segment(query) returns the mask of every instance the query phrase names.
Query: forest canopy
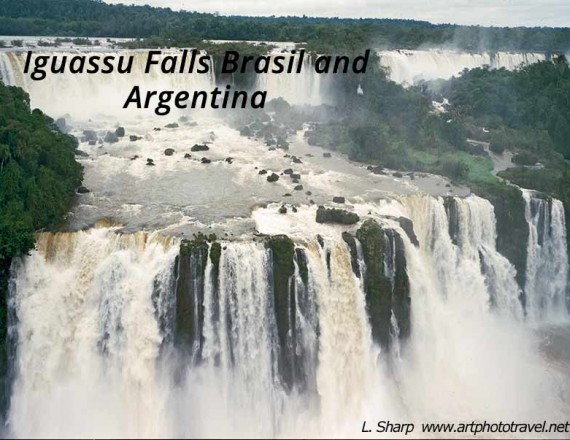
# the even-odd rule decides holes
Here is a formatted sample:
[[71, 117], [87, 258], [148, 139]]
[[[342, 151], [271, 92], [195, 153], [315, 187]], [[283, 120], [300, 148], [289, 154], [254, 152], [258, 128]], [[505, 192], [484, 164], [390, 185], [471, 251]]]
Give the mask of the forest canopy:
[[0, 35], [14, 35], [147, 38], [154, 37], [170, 40], [174, 43], [206, 39], [304, 42], [317, 51], [328, 53], [349, 48], [356, 50], [368, 47], [413, 49], [425, 45], [443, 46], [447, 45], [465, 50], [496, 50], [565, 52], [570, 50], [570, 28], [523, 27], [511, 28], [464, 26], [449, 24], [436, 25], [423, 21], [391, 19], [361, 19], [302, 17], [274, 17], [222, 16], [215, 14], [182, 11], [144, 6], [110, 5], [97, 0], [0, 0]]
[[70, 208], [76, 188], [82, 183], [82, 168], [75, 160], [74, 154], [76, 145], [74, 138], [60, 132], [52, 119], [48, 117], [38, 110], [30, 110], [28, 95], [20, 88], [4, 86], [0, 81], [0, 266], [15, 256], [28, 252], [34, 245], [34, 231], [60, 224]]

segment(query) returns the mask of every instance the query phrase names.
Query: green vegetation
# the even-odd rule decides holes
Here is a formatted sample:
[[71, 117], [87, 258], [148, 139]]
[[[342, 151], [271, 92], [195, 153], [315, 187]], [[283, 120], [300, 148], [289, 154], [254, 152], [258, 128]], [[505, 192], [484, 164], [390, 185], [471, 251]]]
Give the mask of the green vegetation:
[[148, 6], [108, 5], [99, 0], [11, 0], [0, 2], [0, 34], [11, 35], [43, 35], [144, 38], [157, 37], [171, 39], [174, 43], [179, 40], [202, 39], [306, 42], [316, 51], [331, 53], [337, 51], [359, 50], [365, 47], [416, 48], [426, 44], [441, 45], [450, 44], [465, 50], [478, 50], [484, 47], [489, 50], [542, 51], [566, 51], [570, 46], [570, 28], [487, 28], [478, 26], [436, 25], [421, 21], [385, 19], [357, 19], [302, 17], [254, 17], [228, 16], [191, 12], [177, 12], [167, 8], [155, 8]]
[[0, 261], [7, 261], [30, 250], [34, 244], [34, 231], [60, 224], [71, 205], [75, 189], [80, 185], [82, 178], [82, 167], [75, 162], [74, 153], [76, 142], [73, 138], [58, 131], [54, 121], [38, 110], [30, 111], [28, 95], [20, 89], [12, 87], [6, 87], [0, 83]]
[[[75, 162], [74, 155], [76, 144], [73, 138], [59, 132], [53, 121], [38, 110], [30, 111], [28, 95], [18, 88], [4, 86], [0, 81], [0, 354], [0, 377], [5, 379], [6, 363], [5, 345], [7, 326], [7, 287], [10, 265], [12, 258], [26, 253], [34, 247], [34, 231], [59, 225], [71, 206], [75, 189], [80, 185], [82, 178], [82, 167]], [[0, 405], [3, 409], [6, 405], [5, 396], [2, 395]]]

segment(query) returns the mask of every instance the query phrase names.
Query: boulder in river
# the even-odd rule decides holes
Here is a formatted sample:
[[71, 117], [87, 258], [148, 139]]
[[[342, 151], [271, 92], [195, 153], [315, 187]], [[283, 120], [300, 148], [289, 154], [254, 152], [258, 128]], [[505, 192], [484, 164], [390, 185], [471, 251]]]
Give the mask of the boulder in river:
[[336, 223], [346, 225], [351, 225], [356, 223], [360, 220], [359, 216], [355, 213], [339, 209], [333, 208], [331, 209], [321, 206], [317, 209], [316, 220], [317, 223]]
[[201, 163], [206, 164], [210, 164], [211, 162], [211, 160], [207, 158], [203, 157], [201, 160]]
[[195, 145], [191, 147], [191, 151], [195, 152], [208, 151], [209, 149], [209, 147], [207, 145], [203, 144], [195, 144]]
[[173, 156], [175, 152], [176, 151], [172, 148], [167, 148], [166, 150], [165, 148], [164, 155], [167, 156]]
[[342, 204], [346, 203], [345, 202], [345, 197], [339, 196], [335, 196], [332, 201], [335, 203]]
[[146, 165], [149, 166], [155, 166], [154, 160], [150, 158], [147, 158], [147, 162]]
[[175, 122], [174, 123], [170, 123], [166, 125], [165, 124], [165, 128], [170, 128], [170, 129], [174, 128], [178, 128], [179, 126], [179, 124]]
[[273, 173], [267, 177], [267, 181], [271, 183], [275, 182], [279, 180], [279, 175], [275, 174], [277, 173]]
[[97, 133], [93, 130], [84, 130], [83, 133], [84, 138], [86, 142], [93, 140], [97, 141], [98, 137], [97, 138]]
[[80, 194], [85, 194], [90, 193], [90, 190], [88, 189], [84, 186], [81, 186], [77, 188], [77, 193]]
[[119, 141], [118, 137], [115, 133], [108, 131], [104, 138], [104, 142], [109, 143], [115, 143]]
[[325, 152], [324, 154], [323, 152], [323, 157], [326, 158], [330, 158], [332, 157], [331, 153]]
[[124, 127], [118, 127], [115, 131], [115, 135], [118, 137], [124, 137], [125, 135], [125, 131]]

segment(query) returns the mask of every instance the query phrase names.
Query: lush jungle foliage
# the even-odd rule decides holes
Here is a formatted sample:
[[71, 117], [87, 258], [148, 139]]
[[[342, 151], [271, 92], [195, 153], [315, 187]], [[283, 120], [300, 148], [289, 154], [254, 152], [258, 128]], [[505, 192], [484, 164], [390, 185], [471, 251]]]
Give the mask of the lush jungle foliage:
[[298, 17], [247, 17], [173, 11], [167, 8], [156, 8], [145, 6], [109, 5], [97, 0], [0, 0], [0, 35], [35, 35], [148, 38], [152, 37], [169, 38], [174, 43], [187, 40], [189, 36], [201, 39], [276, 41], [308, 42], [316, 51], [324, 52], [345, 51], [349, 48], [360, 49], [364, 47], [415, 48], [425, 44], [441, 45], [448, 44], [467, 50], [478, 50], [482, 48], [494, 50], [547, 51], [567, 51], [570, 47], [570, 28], [488, 28], [475, 26], [435, 25], [423, 21], [381, 19], [357, 19]]
[[58, 131], [52, 120], [38, 110], [30, 111], [29, 98], [23, 90], [13, 87], [5, 87], [0, 81], [0, 264], [31, 249], [34, 244], [33, 231], [59, 224], [69, 209], [76, 188], [80, 185], [82, 178], [82, 167], [74, 160], [74, 151], [76, 144], [73, 138]]
[[[503, 173], [518, 181], [525, 180], [525, 186], [560, 195], [561, 187], [570, 187], [562, 178], [568, 174], [565, 158], [570, 158], [570, 69], [565, 58], [561, 55], [553, 60], [534, 64], [514, 71], [494, 70], [485, 67], [463, 72], [458, 78], [406, 89], [388, 80], [381, 70], [371, 71], [362, 77], [342, 78], [333, 90], [337, 90], [336, 101], [346, 110], [341, 117], [316, 126], [307, 133], [309, 142], [347, 153], [351, 158], [397, 169], [434, 172], [448, 176], [457, 181], [472, 184], [492, 184], [498, 182], [492, 174], [492, 162], [483, 147], [468, 143], [467, 139], [490, 143], [490, 150], [500, 154], [507, 150], [514, 152], [513, 167], [533, 166], [539, 161], [546, 170], [521, 168]], [[445, 113], [433, 112], [431, 100], [447, 98], [450, 103]], [[354, 93], [360, 83], [364, 95]]]

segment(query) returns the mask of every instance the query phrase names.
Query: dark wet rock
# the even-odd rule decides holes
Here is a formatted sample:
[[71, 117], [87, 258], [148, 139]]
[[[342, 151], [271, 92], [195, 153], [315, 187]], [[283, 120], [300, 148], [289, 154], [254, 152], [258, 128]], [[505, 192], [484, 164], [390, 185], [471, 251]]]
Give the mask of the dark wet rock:
[[295, 214], [296, 213], [298, 212], [297, 208], [294, 206], [293, 205], [292, 210]]
[[89, 155], [88, 153], [81, 150], [75, 150], [75, 155], [81, 157], [89, 157]]
[[191, 159], [192, 156], [190, 155], [192, 154], [186, 153], [184, 156], [185, 159]]
[[314, 155], [310, 153], [305, 154], [306, 157], [314, 157]]
[[90, 190], [88, 189], [84, 186], [81, 186], [77, 188], [77, 193], [80, 194], [85, 194], [90, 193]]
[[173, 129], [174, 128], [178, 128], [179, 126], [179, 124], [175, 122], [176, 123], [170, 123], [166, 125], [165, 124], [165, 128]]
[[385, 175], [387, 174], [383, 169], [381, 166], [373, 166], [371, 165], [367, 167], [367, 170], [375, 174], [381, 175]]
[[282, 172], [285, 174], [290, 175], [293, 173], [293, 170], [290, 168], [286, 169]]
[[351, 225], [356, 223], [360, 220], [359, 216], [355, 213], [350, 212], [343, 210], [334, 208], [330, 209], [319, 205], [316, 216], [316, 223], [334, 223], [347, 225]]
[[292, 162], [297, 164], [301, 164], [303, 163], [302, 160], [297, 157], [293, 156], [292, 161]]
[[416, 247], [419, 246], [419, 242], [414, 230], [413, 221], [405, 217], [397, 217], [396, 220], [400, 225], [400, 226], [404, 231], [410, 240]]
[[299, 180], [297, 179], [292, 179], [292, 183], [297, 184], [299, 183]]
[[275, 147], [271, 147], [267, 150], [271, 151], [275, 151], [277, 149]]
[[310, 191], [306, 191], [306, 193], [304, 193], [308, 196], [311, 196], [312, 194], [312, 192]]
[[161, 131], [161, 128], [159, 128], [155, 127], [154, 130], [155, 131]]
[[288, 154], [286, 154], [282, 157], [286, 158], [290, 158], [291, 156]]
[[154, 160], [150, 158], [147, 158], [147, 162], [146, 165], [149, 166], [155, 166]]
[[104, 138], [104, 142], [109, 143], [115, 143], [119, 140], [116, 134], [112, 132], [107, 132]]
[[334, 203], [343, 204], [345, 203], [345, 197], [339, 196], [334, 196], [332, 200]]
[[323, 157], [326, 158], [330, 158], [332, 157], [331, 153], [325, 152], [324, 154], [323, 152]]
[[66, 133], [69, 131], [69, 127], [67, 125], [66, 119], [64, 118], [58, 118], [55, 123], [57, 127], [62, 133]]
[[97, 141], [98, 137], [96, 132], [93, 130], [85, 130], [84, 129], [83, 134], [86, 143], [87, 142], [93, 140]]
[[319, 234], [317, 236], [317, 241], [321, 248], [325, 247], [324, 246], [324, 241], [323, 237]]
[[91, 140], [87, 143], [91, 146], [95, 146], [97, 145], [97, 141], [95, 140]]
[[211, 162], [211, 160], [207, 158], [203, 157], [201, 160], [201, 163], [206, 164], [210, 164]]
[[284, 150], [288, 150], [289, 148], [289, 143], [286, 139], [282, 137], [278, 137], [276, 142], [277, 148], [283, 149]]
[[232, 164], [234, 159], [230, 157], [228, 157], [225, 159], [225, 163], [226, 162], [230, 164]]
[[294, 190], [297, 191], [302, 191], [304, 189], [303, 186], [304, 185], [298, 185], [294, 187]]
[[291, 176], [290, 177], [293, 179], [301, 179], [301, 175], [297, 173], [293, 173], [289, 175]]
[[164, 155], [167, 156], [173, 156], [175, 152], [176, 151], [172, 148], [168, 148], [164, 150]]
[[273, 182], [277, 182], [279, 179], [279, 175], [273, 173], [267, 177], [267, 181], [273, 183]]
[[404, 175], [400, 172], [395, 172], [391, 175], [394, 177], [398, 178], [402, 178], [403, 176]]
[[125, 128], [123, 127], [118, 127], [115, 131], [115, 135], [120, 138], [125, 136]]
[[142, 137], [135, 135], [131, 135], [130, 134], [129, 139], [131, 142], [135, 142], [142, 139]]
[[194, 152], [208, 151], [209, 149], [209, 147], [207, 145], [203, 144], [195, 144], [195, 145], [191, 147], [191, 151]]
[[260, 170], [258, 174], [260, 175], [264, 175], [267, 174], [267, 170], [263, 169], [264, 170]]
[[275, 322], [277, 330], [277, 364], [281, 381], [288, 390], [292, 388], [297, 377], [294, 366], [300, 362], [295, 349], [297, 347], [295, 325], [291, 318], [295, 311], [295, 306], [292, 300], [291, 280], [295, 273], [295, 246], [292, 240], [286, 235], [270, 236], [267, 242], [271, 257], [272, 275], [273, 308], [275, 315]]
[[283, 205], [279, 208], [278, 212], [281, 214], [285, 214], [287, 213], [287, 209], [285, 205]]
[[[405, 257], [405, 247], [402, 239], [398, 233], [392, 229], [385, 229], [373, 220], [366, 220], [356, 233], [356, 237], [361, 244], [362, 256], [366, 265], [366, 271], [364, 279], [365, 298], [372, 332], [373, 339], [384, 348], [389, 350], [393, 343], [392, 324], [392, 319], [395, 318], [399, 329], [399, 338], [404, 339], [410, 335], [410, 307], [411, 303], [409, 281], [407, 274], [407, 265]], [[390, 266], [386, 267], [386, 262], [390, 262]]]
[[292, 194], [288, 193], [286, 193], [282, 196], [285, 197], [292, 197]]
[[139, 158], [139, 157], [138, 155], [134, 155], [130, 157], [130, 160], [133, 161]]

